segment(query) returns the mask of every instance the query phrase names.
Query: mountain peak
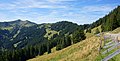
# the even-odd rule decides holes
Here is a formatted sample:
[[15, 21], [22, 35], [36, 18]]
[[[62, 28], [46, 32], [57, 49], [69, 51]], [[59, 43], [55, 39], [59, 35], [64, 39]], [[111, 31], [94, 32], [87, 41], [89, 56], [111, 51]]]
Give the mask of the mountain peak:
[[23, 20], [19, 19], [17, 20], [15, 20], [19, 22]]
[[12, 27], [10, 26], [15, 27], [15, 26], [22, 27], [20, 26], [24, 27], [28, 27], [31, 26], [36, 25], [36, 23], [28, 21], [29, 20], [23, 21], [20, 19], [17, 20], [8, 22], [0, 22], [0, 27]]

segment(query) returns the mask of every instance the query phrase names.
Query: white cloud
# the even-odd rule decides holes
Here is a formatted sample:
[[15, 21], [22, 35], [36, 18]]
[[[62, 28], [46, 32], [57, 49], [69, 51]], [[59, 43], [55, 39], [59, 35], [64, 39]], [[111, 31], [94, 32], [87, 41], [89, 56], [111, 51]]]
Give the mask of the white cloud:
[[43, 23], [54, 23], [60, 21], [70, 21], [75, 23], [79, 23], [74, 21], [71, 19], [66, 18], [68, 19], [64, 18], [57, 17], [59, 18], [55, 17], [50, 17], [46, 16], [42, 16], [37, 19], [40, 19], [35, 22], [38, 23], [36, 22]]
[[100, 5], [96, 6], [98, 5], [95, 6], [86, 6], [81, 9], [82, 11], [91, 12], [96, 12], [94, 11], [101, 12], [106, 12], [110, 11], [114, 8], [116, 8], [108, 5], [104, 5], [98, 6]]
[[[14, 2], [11, 3], [0, 3], [0, 6], [1, 8], [0, 9], [8, 9], [9, 10], [11, 9], [11, 10], [14, 10], [14, 9], [24, 9], [24, 8], [53, 8], [54, 9], [54, 8], [66, 8], [66, 6], [65, 5], [53, 4], [53, 3], [51, 3], [50, 1], [42, 1], [42, 0], [24, 0], [24, 1], [23, 0], [15, 0]], [[56, 2], [57, 0], [55, 0]], [[52, 0], [51, 0], [52, 1]], [[54, 0], [53, 1], [54, 1]], [[62, 0], [61, 1], [62, 1]]]
[[[103, 6], [84, 6], [79, 9], [80, 8], [76, 9], [80, 11], [72, 11], [74, 12], [70, 11], [71, 12], [67, 11], [69, 12], [65, 11], [59, 11], [55, 10], [51, 11], [52, 12], [44, 16], [39, 17], [39, 18], [43, 24], [45, 22], [48, 22], [46, 23], [51, 22], [49, 23], [54, 22], [65, 20], [80, 24], [88, 23], [92, 23], [94, 21], [99, 20], [97, 19], [102, 17], [113, 9], [114, 7], [106, 5], [101, 5]], [[101, 14], [99, 15], [95, 14], [92, 12], [98, 12]]]

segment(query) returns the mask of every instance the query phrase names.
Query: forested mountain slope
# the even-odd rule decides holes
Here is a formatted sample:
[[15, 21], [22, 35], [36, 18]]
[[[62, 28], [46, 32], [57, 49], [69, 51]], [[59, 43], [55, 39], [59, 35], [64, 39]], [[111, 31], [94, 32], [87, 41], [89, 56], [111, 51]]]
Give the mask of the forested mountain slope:
[[119, 6], [113, 10], [108, 14], [106, 15], [102, 18], [101, 18], [95, 22], [92, 23], [88, 29], [89, 30], [90, 30], [101, 25], [102, 31], [111, 31], [117, 28], [118, 27], [120, 27], [120, 6]]
[[[74, 23], [66, 21], [57, 22], [57, 23], [40, 24], [36, 24], [32, 22], [28, 21], [16, 20], [18, 21], [6, 22], [1, 22], [0, 29], [0, 49], [1, 47], [0, 52], [1, 50], [0, 56], [3, 56], [0, 59], [3, 61], [10, 61], [11, 59], [15, 61], [17, 60], [18, 61], [23, 61], [30, 58], [35, 57], [35, 56], [44, 54], [46, 52], [51, 53], [51, 48], [55, 47], [56, 45], [57, 49], [55, 50], [59, 50], [71, 45], [72, 44], [76, 43], [80, 41], [81, 38], [81, 40], [85, 39], [85, 36], [83, 30], [80, 26]], [[26, 56], [25, 57], [25, 59], [19, 54], [23, 53], [22, 55]], [[77, 36], [78, 37], [73, 37], [73, 36]], [[12, 56], [10, 59], [11, 54]], [[21, 58], [18, 60], [16, 59]], [[15, 56], [18, 55], [17, 57]]]

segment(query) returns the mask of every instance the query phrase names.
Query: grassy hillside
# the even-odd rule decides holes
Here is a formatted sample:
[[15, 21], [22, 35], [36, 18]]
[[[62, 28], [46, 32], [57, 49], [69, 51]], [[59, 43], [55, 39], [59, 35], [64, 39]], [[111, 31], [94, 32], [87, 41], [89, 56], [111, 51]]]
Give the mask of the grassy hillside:
[[[41, 56], [36, 56], [38, 57], [28, 60], [29, 61], [94, 61], [101, 60], [101, 56], [98, 51], [99, 44], [100, 42], [100, 38], [95, 36], [91, 33], [86, 33], [87, 39], [80, 42], [76, 44], [70, 46], [59, 51], [56, 51], [50, 54], [45, 55]], [[120, 31], [120, 27], [119, 27], [114, 30], [108, 33], [119, 33]], [[110, 61], [115, 60], [119, 60], [120, 54], [116, 56], [109, 60], [112, 60]], [[105, 55], [102, 55], [102, 57], [104, 57], [113, 52], [114, 50], [111, 51], [111, 52]], [[105, 33], [107, 33], [106, 31]]]
[[46, 30], [46, 35], [45, 33], [44, 37], [48, 38], [49, 41], [55, 34], [59, 34], [59, 32], [52, 30], [48, 28]]
[[91, 30], [92, 33], [95, 34], [97, 29], [98, 29], [100, 33], [102, 30], [101, 25], [92, 29]]
[[36, 56], [38, 57], [28, 60], [29, 61], [67, 61], [65, 60], [70, 61], [87, 61], [85, 60], [93, 61], [94, 59], [92, 58], [95, 58], [98, 54], [99, 40], [99, 38], [95, 36], [94, 36], [90, 38], [89, 38], [78, 43], [70, 46], [66, 48], [59, 51], [57, 51], [53, 53], [46, 55], [40, 56]]
[[110, 33], [120, 33], [120, 27], [117, 28]]

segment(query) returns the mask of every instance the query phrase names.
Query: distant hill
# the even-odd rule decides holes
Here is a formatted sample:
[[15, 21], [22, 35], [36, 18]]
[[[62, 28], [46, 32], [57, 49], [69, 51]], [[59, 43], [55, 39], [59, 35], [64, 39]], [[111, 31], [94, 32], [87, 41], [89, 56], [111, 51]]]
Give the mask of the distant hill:
[[[71, 22], [64, 21], [51, 24], [37, 24], [29, 21], [15, 20], [17, 21], [5, 22], [0, 22], [0, 34], [1, 32], [0, 36], [0, 40], [2, 44], [0, 45], [2, 48], [9, 49], [20, 48], [24, 47], [28, 45], [35, 45], [36, 43], [38, 44], [42, 42], [43, 41], [47, 41], [48, 39], [48, 37], [52, 39], [54, 39], [56, 37], [60, 37], [62, 35], [64, 36], [66, 34], [70, 35], [71, 34], [78, 28], [79, 28], [79, 25], [75, 24]], [[54, 33], [55, 32], [57, 33]]]
[[37, 24], [32, 22], [31, 22], [27, 20], [25, 21], [23, 21], [19, 19], [14, 21], [8, 22], [0, 22], [0, 28], [3, 29], [8, 29], [18, 27], [18, 28], [25, 27], [29, 27]]

